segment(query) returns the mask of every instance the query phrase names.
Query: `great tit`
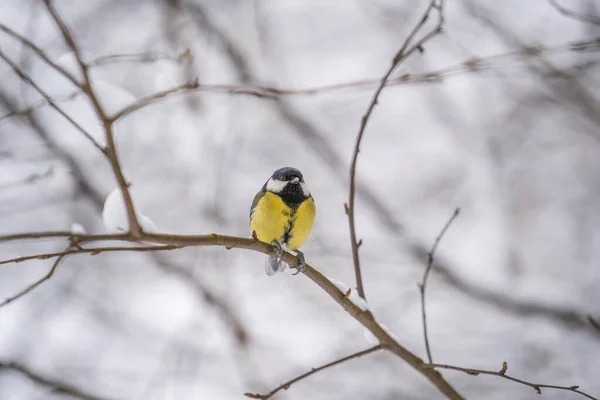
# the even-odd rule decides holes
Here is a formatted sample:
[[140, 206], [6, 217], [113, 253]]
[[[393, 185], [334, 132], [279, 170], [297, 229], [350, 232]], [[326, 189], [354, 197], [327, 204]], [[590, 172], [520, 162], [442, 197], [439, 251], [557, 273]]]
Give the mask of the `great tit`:
[[277, 257], [267, 257], [265, 268], [267, 275], [272, 275], [276, 272], [285, 270], [285, 265], [281, 260], [283, 249], [295, 251], [299, 264], [296, 274], [304, 270], [305, 262], [304, 254], [298, 249], [307, 240], [312, 228], [316, 213], [315, 203], [300, 171], [290, 167], [285, 167], [275, 171], [255, 196], [250, 209], [250, 231], [252, 236], [263, 242], [274, 244], [277, 249]]

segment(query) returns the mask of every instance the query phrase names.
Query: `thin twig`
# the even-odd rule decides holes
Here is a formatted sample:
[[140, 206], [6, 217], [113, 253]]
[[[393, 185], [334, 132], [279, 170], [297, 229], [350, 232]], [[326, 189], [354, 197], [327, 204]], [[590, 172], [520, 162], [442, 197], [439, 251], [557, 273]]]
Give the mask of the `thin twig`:
[[569, 386], [565, 386], [541, 384], [530, 382], [507, 375], [506, 374], [507, 367], [508, 367], [506, 362], [504, 362], [501, 371], [495, 371], [466, 368], [443, 364], [426, 364], [424, 367], [434, 369], [438, 368], [441, 369], [445, 369], [459, 371], [475, 376], [482, 374], [483, 375], [491, 375], [500, 377], [533, 388], [538, 394], [542, 394], [541, 388], [545, 388], [568, 391], [576, 393], [593, 400], [600, 400], [598, 398], [579, 390], [579, 386], [575, 385]]
[[52, 68], [59, 73], [64, 77], [70, 81], [74, 86], [81, 89], [81, 85], [74, 76], [70, 73], [64, 68], [58, 65], [53, 61], [49, 57], [42, 49], [37, 46], [32, 42], [21, 35], [17, 33], [5, 25], [0, 23], [0, 30], [1, 30], [15, 39], [19, 41], [24, 45], [32, 50]]
[[425, 269], [422, 281], [419, 285], [421, 300], [422, 321], [423, 327], [424, 339], [428, 360], [430, 364], [433, 363], [429, 342], [428, 336], [426, 312], [425, 295], [427, 282], [434, 260], [435, 253], [442, 238], [452, 223], [460, 213], [460, 208], [456, 208], [454, 212], [448, 220], [436, 238], [428, 254], [428, 259], [426, 269]]
[[328, 368], [345, 362], [349, 360], [363, 356], [377, 351], [382, 349], [382, 345], [378, 345], [365, 350], [361, 351], [329, 363], [324, 365], [317, 368], [314, 368], [307, 372], [281, 385], [274, 389], [270, 392], [266, 394], [245, 393], [245, 396], [256, 399], [266, 400], [270, 398], [274, 395], [281, 390], [287, 390], [291, 385], [308, 377], [311, 375]]
[[61, 262], [68, 254], [61, 254], [56, 260], [47, 274], [38, 280], [33, 283], [29, 285], [24, 289], [15, 295], [5, 299], [6, 300], [0, 303], [0, 308], [27, 294], [43, 283], [51, 278], [54, 274], [58, 266]]
[[[129, 114], [172, 95], [198, 92], [219, 93], [226, 93], [234, 95], [247, 95], [262, 98], [268, 98], [272, 99], [291, 96], [311, 96], [351, 89], [370, 89], [376, 86], [381, 82], [380, 78], [347, 82], [302, 89], [284, 88], [278, 88], [270, 86], [261, 86], [214, 84], [199, 84], [194, 89], [189, 82], [143, 98], [138, 100], [114, 114], [111, 119], [115, 121]], [[525, 48], [518, 50], [482, 58], [471, 58], [451, 66], [418, 74], [403, 74], [395, 78], [388, 78], [385, 87], [416, 83], [430, 83], [441, 82], [446, 76], [454, 76], [464, 72], [474, 72], [488, 70], [493, 67], [492, 61], [514, 58], [518, 56], [531, 56], [532, 48]], [[599, 37], [587, 40], [568, 42], [560, 45], [536, 48], [537, 53], [549, 53], [563, 50], [572, 51], [592, 51], [598, 49], [600, 42]], [[19, 111], [15, 111], [0, 117], [0, 120], [23, 114], [48, 104], [45, 100], [39, 104], [31, 106]], [[78, 91], [65, 96], [61, 101], [72, 99], [82, 93]], [[95, 60], [88, 65], [94, 67]]]
[[97, 396], [86, 392], [68, 383], [51, 379], [36, 372], [22, 364], [15, 362], [8, 362], [0, 361], [0, 371], [15, 371], [26, 377], [33, 382], [39, 385], [49, 388], [53, 393], [66, 395], [70, 397], [77, 398], [83, 400], [108, 400], [108, 398]]
[[6, 55], [0, 48], [0, 56], [6, 63], [10, 65], [14, 72], [23, 80], [33, 87], [48, 103], [48, 104], [66, 119], [78, 130], [98, 149], [103, 153], [105, 153], [105, 149], [95, 140], [91, 134], [80, 125], [58, 106], [50, 96], [34, 82], [32, 78], [29, 76], [10, 59]]
[[70, 249], [66, 251], [40, 254], [14, 258], [0, 261], [0, 265], [15, 263], [20, 263], [25, 261], [37, 259], [42, 260], [58, 257], [63, 257], [72, 254], [89, 254], [92, 256], [97, 255], [101, 253], [108, 252], [130, 251], [137, 252], [146, 252], [170, 250], [181, 248], [181, 246], [171, 245], [165, 245], [163, 246], [133, 247], [106, 247], [84, 248], [78, 248]]
[[43, 0], [52, 18], [58, 26], [67, 45], [72, 50], [82, 72], [84, 80], [81, 86], [83, 91], [88, 95], [97, 116], [101, 122], [105, 132], [106, 140], [106, 147], [103, 152], [107, 158], [111, 166], [113, 173], [122, 193], [123, 200], [127, 213], [129, 229], [135, 237], [140, 237], [142, 230], [139, 224], [132, 199], [129, 190], [129, 183], [127, 183], [123, 174], [116, 148], [113, 131], [113, 121], [107, 115], [93, 89], [91, 82], [89, 71], [89, 67], [84, 61], [72, 34], [54, 7], [53, 0]]
[[199, 87], [199, 82], [197, 79], [192, 82], [186, 83], [182, 85], [156, 93], [146, 97], [140, 99], [120, 110], [110, 117], [111, 121], [116, 121], [131, 113], [132, 113], [144, 107], [164, 98], [170, 95], [178, 93], [183, 93], [188, 92], [195, 89]]
[[[358, 239], [357, 241], [354, 213], [355, 209], [356, 173], [357, 160], [361, 142], [369, 119], [378, 100], [380, 94], [385, 86], [388, 79], [399, 64], [416, 50], [421, 50], [424, 43], [439, 33], [440, 33], [444, 22], [443, 11], [443, 0], [438, 4], [437, 0], [431, 0], [420, 21], [413, 29], [410, 33], [402, 46], [393, 59], [391, 65], [381, 80], [379, 85], [373, 95], [366, 112], [362, 117], [358, 133], [356, 139], [350, 170], [350, 176], [349, 199], [345, 207], [348, 217], [351, 241], [352, 254], [356, 278], [358, 294], [366, 300], [362, 279], [360, 265]], [[414, 44], [411, 46], [413, 40], [415, 36], [422, 28], [433, 10], [437, 10], [439, 19], [435, 28]]]

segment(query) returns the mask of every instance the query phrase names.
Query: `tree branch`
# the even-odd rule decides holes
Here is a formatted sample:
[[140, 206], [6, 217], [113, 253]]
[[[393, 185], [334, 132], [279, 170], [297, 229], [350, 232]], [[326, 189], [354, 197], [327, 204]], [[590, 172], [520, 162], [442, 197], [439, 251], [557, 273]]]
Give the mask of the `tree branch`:
[[[425, 368], [425, 364], [421, 359], [398, 343], [375, 319], [369, 310], [364, 311], [349, 300], [338, 288], [319, 272], [307, 264], [304, 270], [303, 274], [313, 281], [341, 306], [351, 316], [365, 327], [370, 330], [379, 341], [382, 348], [395, 354], [401, 358], [423, 375], [441, 392], [448, 398], [452, 400], [460, 400], [464, 398], [436, 371], [430, 368]], [[117, 251], [148, 251], [167, 250], [192, 246], [220, 246], [230, 250], [234, 248], [251, 250], [275, 257], [277, 252], [273, 245], [251, 239], [214, 234], [192, 236], [191, 235], [151, 234], [141, 232], [141, 237], [137, 237], [131, 232], [120, 236], [122, 241], [135, 243], [140, 242], [154, 243], [158, 246], [144, 247], [104, 247], [89, 249], [75, 249], [70, 252], [54, 253], [23, 257], [22, 259], [45, 258], [57, 257], [64, 253], [88, 253], [92, 255], [102, 252]], [[298, 257], [285, 251], [281, 259], [292, 268], [298, 268]], [[87, 235], [72, 235], [82, 242], [90, 242], [99, 237], [104, 241], [107, 236]], [[16, 260], [8, 260], [3, 263], [14, 262]], [[108, 235], [113, 238], [118, 235]]]
[[421, 300], [422, 319], [424, 339], [428, 360], [430, 364], [433, 363], [428, 337], [426, 313], [425, 294], [427, 282], [434, 260], [435, 253], [442, 238], [450, 226], [460, 213], [460, 208], [456, 208], [454, 212], [444, 226], [436, 238], [428, 254], [428, 259], [426, 269], [425, 269], [422, 281], [419, 285]]
[[98, 396], [85, 392], [81, 389], [64, 382], [54, 380], [44, 376], [34, 371], [22, 364], [15, 362], [8, 362], [0, 361], [0, 372], [4, 370], [17, 372], [24, 376], [36, 384], [47, 387], [52, 390], [53, 393], [62, 394], [83, 400], [108, 400], [107, 398]]
[[74, 254], [88, 254], [94, 256], [104, 252], [116, 252], [123, 251], [144, 252], [172, 250], [188, 246], [164, 245], [166, 246], [133, 247], [106, 247], [84, 248], [75, 248], [60, 252], [47, 253], [20, 257], [0, 261], [0, 265], [3, 265], [13, 263], [20, 263], [25, 261], [37, 259], [42, 260]]
[[382, 345], [378, 345], [365, 350], [358, 352], [316, 368], [314, 368], [307, 372], [277, 387], [267, 394], [261, 394], [245, 393], [245, 396], [255, 399], [267, 400], [281, 390], [287, 390], [291, 385], [300, 381], [318, 372], [333, 366], [343, 363], [352, 359], [360, 357], [377, 351], [382, 349]]
[[[362, 279], [360, 265], [360, 260], [358, 252], [359, 244], [357, 240], [354, 215], [355, 206], [356, 176], [356, 169], [358, 154], [360, 150], [360, 146], [368, 121], [378, 100], [380, 94], [385, 86], [388, 79], [397, 66], [412, 53], [417, 50], [421, 50], [424, 43], [439, 33], [440, 33], [444, 22], [443, 9], [444, 0], [431, 0], [424, 14], [420, 21], [411, 32], [400, 49], [394, 57], [391, 65], [381, 80], [379, 85], [373, 95], [366, 112], [362, 117], [355, 144], [350, 171], [350, 178], [349, 199], [345, 207], [348, 217], [351, 241], [352, 254], [357, 284], [357, 288], [358, 294], [366, 300]], [[430, 14], [435, 9], [438, 13], [438, 23], [434, 29], [410, 47], [415, 36], [420, 30], [428, 19]]]
[[53, 0], [43, 0], [51, 16], [59, 28], [65, 41], [74, 54], [84, 77], [84, 81], [81, 86], [83, 91], [88, 95], [97, 116], [101, 122], [105, 132], [106, 140], [106, 147], [103, 152], [107, 158], [112, 168], [113, 173], [122, 193], [123, 200], [127, 213], [129, 230], [136, 238], [141, 235], [142, 230], [139, 224], [132, 199], [128, 189], [129, 185], [126, 181], [121, 168], [116, 148], [113, 131], [113, 120], [108, 117], [93, 89], [91, 82], [89, 71], [89, 66], [84, 62], [73, 36], [53, 6]]
[[15, 300], [27, 294], [43, 283], [51, 278], [54, 274], [58, 266], [61, 262], [68, 254], [62, 254], [58, 256], [58, 257], [47, 274], [40, 279], [31, 284], [21, 291], [15, 295], [5, 299], [6, 300], [0, 303], [0, 308], [1, 308]]
[[[183, 94], [199, 92], [204, 93], [226, 93], [234, 95], [247, 95], [262, 98], [274, 99], [283, 97], [298, 96], [311, 96], [351, 89], [359, 90], [372, 88], [378, 85], [382, 79], [366, 79], [302, 89], [286, 88], [279, 88], [270, 86], [252, 85], [200, 84], [195, 85], [195, 82], [189, 82], [148, 96], [138, 100], [114, 114], [110, 119], [116, 121], [131, 113], [175, 94]], [[457, 64], [447, 67], [417, 74], [404, 74], [395, 78], [389, 78], [386, 83], [386, 87], [415, 83], [432, 83], [441, 82], [446, 76], [454, 76], [464, 72], [474, 72], [488, 70], [493, 68], [492, 61], [500, 61], [520, 56], [531, 57], [532, 47], [481, 58], [471, 58]], [[575, 52], [590, 51], [597, 49], [600, 43], [598, 37], [588, 40], [568, 42], [556, 46], [538, 47], [534, 50], [540, 54], [564, 51], [571, 51]], [[93, 60], [88, 67], [93, 67], [111, 62], [112, 57], [125, 57], [129, 55], [110, 55]], [[0, 120], [25, 113], [49, 103], [44, 102], [19, 111], [12, 112], [1, 117]], [[61, 100], [69, 100], [78, 96], [81, 92], [73, 92]]]
[[475, 376], [482, 374], [483, 375], [491, 375], [500, 377], [533, 388], [540, 396], [542, 393], [541, 389], [545, 388], [568, 391], [576, 393], [593, 400], [599, 400], [598, 398], [594, 397], [589, 394], [579, 390], [579, 386], [575, 385], [571, 386], [563, 386], [533, 383], [510, 376], [505, 374], [508, 367], [507, 362], [504, 362], [501, 371], [492, 371], [486, 370], [465, 368], [443, 364], [425, 364], [426, 368], [430, 368], [435, 369], [435, 368], [459, 371]]

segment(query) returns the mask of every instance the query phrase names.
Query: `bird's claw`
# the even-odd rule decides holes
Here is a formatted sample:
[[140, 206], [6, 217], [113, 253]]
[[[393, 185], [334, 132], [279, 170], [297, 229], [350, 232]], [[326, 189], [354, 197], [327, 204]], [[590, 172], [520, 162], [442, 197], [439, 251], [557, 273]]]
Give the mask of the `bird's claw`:
[[304, 255], [301, 251], [297, 250], [296, 251], [296, 255], [298, 259], [298, 265], [296, 268], [296, 273], [292, 272], [292, 275], [296, 275], [304, 271], [306, 264]]
[[273, 240], [271, 244], [276, 247], [276, 258], [277, 262], [280, 262], [283, 254], [283, 249], [281, 245], [278, 241], [274, 240]]

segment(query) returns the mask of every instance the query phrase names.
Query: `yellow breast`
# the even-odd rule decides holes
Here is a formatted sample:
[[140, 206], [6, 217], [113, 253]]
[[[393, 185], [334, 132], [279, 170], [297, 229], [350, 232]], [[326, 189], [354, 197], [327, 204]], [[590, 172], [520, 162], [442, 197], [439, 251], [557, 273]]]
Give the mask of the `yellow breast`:
[[296, 250], [305, 242], [311, 231], [314, 221], [316, 213], [316, 208], [312, 197], [308, 198], [295, 210], [287, 206], [279, 196], [268, 191], [259, 201], [252, 215], [250, 223], [250, 230], [256, 232], [258, 239], [264, 242], [270, 243], [274, 240], [286, 245], [289, 250]]

